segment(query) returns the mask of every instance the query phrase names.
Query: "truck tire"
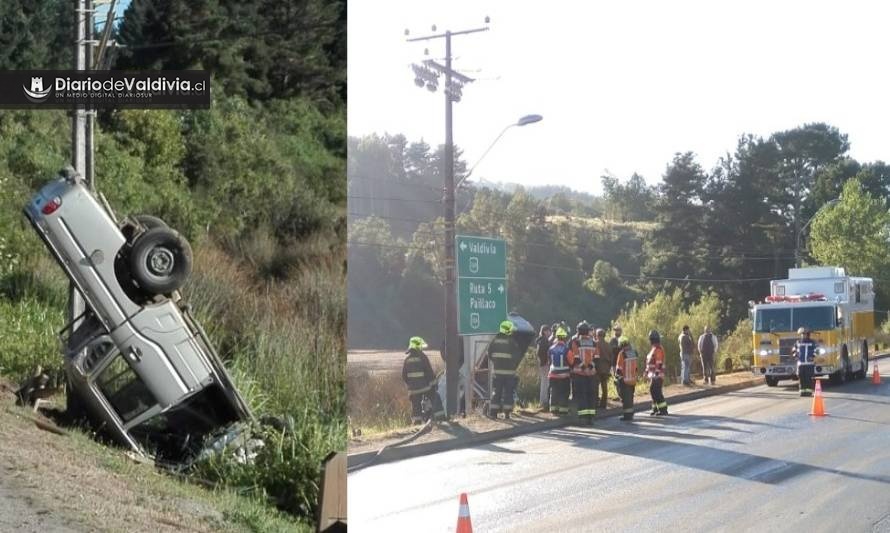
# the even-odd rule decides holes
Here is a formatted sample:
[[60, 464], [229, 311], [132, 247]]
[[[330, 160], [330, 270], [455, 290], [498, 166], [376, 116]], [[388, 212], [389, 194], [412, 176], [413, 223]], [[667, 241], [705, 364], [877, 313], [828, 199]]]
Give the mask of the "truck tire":
[[773, 377], [767, 376], [765, 377], [766, 385], [769, 387], [776, 387], [778, 384], [778, 379]]
[[868, 372], [868, 346], [867, 341], [863, 341], [862, 345], [861, 352], [860, 370], [856, 372], [855, 377], [858, 379], [863, 379], [867, 376]]
[[140, 214], [132, 217], [138, 222], [144, 226], [147, 231], [156, 227], [169, 227], [163, 220], [158, 217], [151, 215], [144, 214]]
[[130, 253], [129, 264], [132, 277], [142, 290], [155, 294], [168, 294], [182, 287], [190, 274], [192, 267], [192, 251], [188, 241], [177, 232], [167, 227], [154, 227], [142, 234], [135, 242]]
[[830, 376], [830, 382], [834, 385], [841, 385], [846, 383], [850, 369], [848, 350], [846, 345], [843, 345], [841, 349], [840, 368]]

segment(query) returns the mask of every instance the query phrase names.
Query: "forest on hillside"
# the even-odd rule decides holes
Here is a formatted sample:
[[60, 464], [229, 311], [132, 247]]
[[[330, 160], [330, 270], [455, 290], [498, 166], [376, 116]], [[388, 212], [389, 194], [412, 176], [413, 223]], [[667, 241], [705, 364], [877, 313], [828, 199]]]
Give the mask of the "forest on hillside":
[[[783, 278], [794, 264], [798, 232], [801, 236], [801, 263], [845, 266], [851, 274], [876, 277], [879, 308], [890, 297], [887, 202], [890, 197], [890, 166], [881, 161], [861, 162], [851, 158], [849, 137], [831, 125], [813, 122], [763, 137], [742, 133], [728, 154], [708, 168], [693, 152], [677, 153], [657, 180], [634, 174], [623, 181], [613, 176], [600, 177], [603, 195], [578, 194], [550, 185], [539, 188], [471, 186], [459, 190], [457, 233], [505, 238], [508, 243], [508, 306], [536, 324], [564, 320], [571, 325], [585, 319], [598, 326], [608, 326], [621, 316], [626, 319], [634, 306], [669, 300], [679, 316], [696, 305], [712, 309], [720, 333], [730, 332], [747, 314], [748, 301], [762, 299], [769, 291], [769, 279]], [[422, 335], [436, 348], [442, 341], [444, 308], [441, 261], [443, 243], [441, 165], [442, 147], [433, 148], [422, 141], [409, 142], [402, 134], [348, 138], [349, 252], [349, 316], [349, 339], [349, 347], [400, 347], [409, 336]], [[456, 173], [461, 177], [467, 168], [456, 149]], [[539, 183], [560, 183], [560, 176], [540, 176]], [[868, 205], [867, 216], [854, 217]]]
[[[132, 0], [115, 30], [114, 69], [206, 69], [211, 73], [212, 104], [209, 110], [106, 110], [97, 112], [95, 171], [97, 187], [119, 215], [145, 213], [158, 216], [187, 236], [195, 252], [196, 267], [184, 292], [257, 414], [285, 415], [293, 421], [291, 428], [267, 437], [269, 443], [254, 465], [212, 464], [199, 474], [202, 479], [225, 485], [312, 522], [321, 462], [330, 451], [345, 449], [345, 260], [346, 218], [345, 163], [346, 1], [298, 0], [284, 3], [265, 0]], [[0, 111], [0, 336], [0, 374], [21, 380], [39, 365], [48, 370], [62, 366], [54, 333], [64, 326], [68, 282], [20, 212], [35, 191], [71, 160], [70, 119], [65, 110]], [[68, 69], [73, 65], [74, 32], [73, 2], [10, 0], [0, 3], [0, 69]]]

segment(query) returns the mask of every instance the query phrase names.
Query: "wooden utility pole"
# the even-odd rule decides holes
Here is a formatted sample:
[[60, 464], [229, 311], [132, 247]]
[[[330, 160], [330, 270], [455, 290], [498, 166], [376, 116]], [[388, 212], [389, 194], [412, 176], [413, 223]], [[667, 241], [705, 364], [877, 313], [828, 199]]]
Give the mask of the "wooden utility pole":
[[459, 376], [459, 343], [457, 321], [455, 250], [455, 200], [454, 155], [452, 124], [452, 104], [460, 98], [459, 90], [453, 79], [465, 81], [470, 79], [452, 69], [452, 58], [451, 41], [453, 36], [488, 31], [488, 26], [480, 28], [453, 32], [448, 30], [442, 33], [406, 39], [411, 42], [445, 38], [445, 63], [444, 68], [434, 62], [428, 62], [431, 67], [445, 74], [445, 134], [443, 215], [445, 226], [444, 255], [445, 281], [444, 285], [445, 295], [445, 331], [444, 356], [446, 363], [446, 409], [449, 416], [457, 412], [457, 396]]

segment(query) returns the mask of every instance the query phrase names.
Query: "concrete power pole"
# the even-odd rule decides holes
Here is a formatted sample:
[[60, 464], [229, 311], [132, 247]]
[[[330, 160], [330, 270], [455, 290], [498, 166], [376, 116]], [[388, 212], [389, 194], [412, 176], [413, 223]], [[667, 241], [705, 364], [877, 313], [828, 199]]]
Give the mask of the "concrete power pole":
[[[457, 317], [455, 253], [455, 201], [454, 152], [452, 126], [452, 103], [460, 98], [455, 78], [465, 83], [472, 80], [452, 70], [451, 40], [453, 36], [488, 31], [487, 27], [453, 32], [449, 31], [439, 34], [407, 39], [410, 42], [445, 38], [445, 67], [428, 60], [426, 65], [445, 74], [445, 132], [443, 216], [445, 225], [444, 254], [445, 281], [444, 285], [445, 295], [445, 335], [446, 387], [446, 410], [449, 416], [457, 413], [459, 370], [459, 343]], [[486, 16], [486, 23], [490, 22]]]
[[[77, 173], [85, 179], [88, 187], [93, 188], [93, 126], [94, 112], [83, 107], [79, 107], [72, 112], [72, 165]], [[75, 15], [76, 33], [74, 70], [87, 70], [91, 69], [93, 32], [93, 0], [77, 0]], [[69, 304], [68, 321], [72, 321], [84, 312], [84, 303], [83, 298], [72, 283], [69, 287]]]

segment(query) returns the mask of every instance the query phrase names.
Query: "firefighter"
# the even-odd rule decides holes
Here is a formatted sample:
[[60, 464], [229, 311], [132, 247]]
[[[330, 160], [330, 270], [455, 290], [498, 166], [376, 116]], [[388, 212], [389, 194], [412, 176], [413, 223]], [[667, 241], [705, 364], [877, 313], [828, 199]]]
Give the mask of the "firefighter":
[[499, 332], [489, 345], [488, 352], [493, 375], [492, 395], [489, 407], [489, 416], [496, 419], [499, 412], [503, 410], [505, 419], [509, 419], [512, 411], [517, 378], [516, 373], [522, 354], [518, 354], [512, 335], [514, 327], [512, 321], [506, 320], [499, 325]]
[[570, 377], [570, 369], [568, 361], [569, 348], [566, 342], [567, 336], [565, 329], [558, 327], [554, 333], [556, 340], [549, 350], [550, 364], [549, 378], [550, 382], [550, 406], [551, 412], [560, 415], [568, 414], [568, 404]]
[[663, 385], [665, 370], [664, 366], [665, 354], [661, 345], [660, 334], [655, 330], [650, 330], [649, 337], [651, 348], [646, 358], [647, 368], [647, 374], [650, 380], [650, 392], [652, 399], [652, 410], [649, 416], [664, 415], [668, 415], [668, 406], [663, 394]]
[[423, 423], [423, 399], [426, 395], [432, 403], [432, 415], [434, 419], [445, 419], [445, 411], [438, 393], [434, 389], [436, 378], [427, 355], [422, 350], [428, 346], [421, 337], [411, 337], [409, 341], [409, 349], [405, 352], [407, 356], [403, 364], [402, 377], [409, 390], [409, 396], [412, 406], [412, 423]]
[[799, 392], [801, 397], [808, 397], [813, 395], [814, 377], [814, 362], [817, 345], [815, 341], [810, 338], [810, 330], [805, 327], [799, 327], [798, 332], [800, 338], [795, 344], [793, 348], [793, 354], [797, 360], [797, 365], [799, 381]]
[[595, 396], [596, 370], [594, 366], [594, 355], [596, 351], [596, 340], [590, 333], [590, 325], [585, 321], [581, 321], [576, 328], [577, 333], [572, 338], [569, 344], [568, 361], [571, 372], [571, 381], [573, 398], [577, 404], [577, 412], [581, 421], [589, 425], [593, 423], [593, 418], [596, 414]]
[[622, 420], [627, 421], [632, 421], [634, 413], [634, 396], [637, 374], [637, 355], [635, 350], [631, 346], [628, 338], [623, 336], [618, 340], [619, 350], [616, 360], [615, 373], [615, 384], [622, 402]]
[[[598, 328], [595, 335], [596, 341], [596, 351], [594, 355], [594, 364], [599, 384], [600, 395], [598, 405], [602, 409], [606, 409], [608, 405], [609, 382], [613, 365], [613, 361], [612, 350], [605, 338], [606, 333], [604, 329]], [[596, 382], [593, 383], [595, 397], [598, 388]]]

